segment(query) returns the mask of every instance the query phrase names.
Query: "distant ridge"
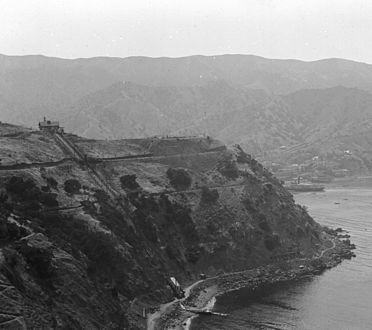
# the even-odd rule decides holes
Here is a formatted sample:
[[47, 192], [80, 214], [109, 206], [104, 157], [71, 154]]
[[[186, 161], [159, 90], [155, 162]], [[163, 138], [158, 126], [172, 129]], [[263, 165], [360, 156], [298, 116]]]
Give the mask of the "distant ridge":
[[297, 60], [275, 60], [252, 55], [225, 55], [207, 56], [199, 55], [176, 58], [159, 58], [139, 57], [117, 58], [99, 57], [73, 60], [47, 57], [42, 55], [16, 56], [0, 55], [0, 120], [33, 127], [44, 115], [61, 120], [69, 130], [88, 137], [101, 138], [117, 138], [169, 134], [209, 134], [229, 143], [241, 143], [248, 151], [257, 155], [277, 150], [282, 145], [293, 146], [302, 144], [306, 150], [300, 159], [319, 153], [339, 153], [344, 149], [354, 148], [363, 167], [369, 167], [369, 108], [372, 89], [372, 65], [343, 59], [326, 59], [308, 62]]

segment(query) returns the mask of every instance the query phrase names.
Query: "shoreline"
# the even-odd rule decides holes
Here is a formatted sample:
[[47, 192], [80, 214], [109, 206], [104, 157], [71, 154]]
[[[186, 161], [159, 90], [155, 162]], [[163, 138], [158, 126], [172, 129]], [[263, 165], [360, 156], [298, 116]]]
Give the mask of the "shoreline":
[[331, 233], [333, 246], [320, 251], [319, 255], [311, 258], [306, 258], [289, 260], [283, 263], [274, 263], [252, 269], [220, 275], [196, 282], [188, 288], [188, 294], [186, 298], [166, 304], [168, 308], [161, 313], [151, 329], [158, 329], [189, 330], [193, 319], [199, 315], [183, 309], [180, 304], [190, 308], [195, 308], [199, 310], [211, 310], [214, 306], [217, 297], [232, 291], [238, 290], [244, 287], [253, 290], [255, 290], [264, 285], [270, 285], [281, 282], [298, 280], [310, 276], [319, 275], [328, 269], [335, 267], [345, 259], [350, 259], [355, 256], [352, 250], [354, 246], [348, 242], [341, 240], [342, 235], [334, 231]]
[[[215, 304], [217, 300], [218, 294], [217, 294], [211, 298], [206, 304], [204, 308], [204, 309], [209, 310], [213, 310]], [[192, 323], [192, 321], [193, 319], [198, 317], [198, 315], [194, 315], [186, 319], [186, 325], [183, 326], [183, 329], [186, 330], [190, 330]]]

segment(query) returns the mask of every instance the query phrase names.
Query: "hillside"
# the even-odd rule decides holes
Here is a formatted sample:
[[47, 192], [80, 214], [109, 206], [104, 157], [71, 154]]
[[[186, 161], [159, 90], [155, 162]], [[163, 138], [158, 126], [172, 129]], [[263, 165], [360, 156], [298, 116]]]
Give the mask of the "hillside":
[[203, 86], [211, 82], [223, 80], [230, 84], [252, 89], [261, 89], [274, 94], [286, 94], [303, 89], [333, 87], [338, 85], [372, 91], [372, 65], [339, 59], [329, 59], [311, 62], [292, 60], [275, 60], [249, 55], [194, 56], [179, 58], [152, 58], [140, 57], [118, 58], [96, 58], [69, 60], [39, 56], [10, 56], [0, 55], [0, 106], [1, 120], [31, 126], [37, 117], [55, 115], [70, 108], [75, 102], [91, 93], [104, 89], [120, 81], [129, 81], [139, 85], [184, 87]]
[[[0, 55], [0, 120], [35, 127], [38, 120], [44, 116], [60, 120], [68, 131], [77, 133], [87, 138], [104, 139], [114, 139], [148, 137], [154, 136], [209, 135], [230, 144], [237, 143], [268, 166], [273, 163], [283, 167], [293, 164], [305, 164], [312, 167], [311, 160], [316, 157], [329, 164], [332, 169], [345, 169], [354, 174], [369, 172], [371, 168], [369, 114], [372, 85], [372, 65], [339, 59], [329, 59], [311, 62], [292, 60], [274, 60], [248, 55], [195, 56], [180, 58], [148, 58], [144, 57], [116, 58], [96, 58], [69, 60], [39, 56], [27, 56], [19, 57]], [[350, 157], [343, 156], [346, 150], [351, 151]]]
[[270, 95], [262, 91], [254, 90], [233, 86], [221, 81], [217, 81], [204, 86], [186, 87], [154, 87], [138, 85], [128, 82], [115, 84], [106, 89], [91, 94], [76, 103], [64, 117], [62, 122], [68, 131], [74, 131], [86, 137], [111, 139], [160, 135], [192, 135], [207, 134], [220, 139], [229, 144], [238, 143], [256, 153], [265, 149], [269, 150], [280, 145], [297, 143], [302, 138], [297, 129], [300, 124], [295, 121], [288, 112], [287, 106], [279, 96]]
[[[195, 135], [204, 134], [216, 137], [229, 144], [237, 143], [250, 153], [257, 155], [263, 160], [284, 164], [306, 162], [317, 156], [329, 161], [337, 163], [339, 168], [348, 168], [356, 173], [370, 170], [372, 165], [370, 151], [371, 140], [370, 131], [372, 97], [370, 93], [358, 89], [339, 86], [325, 89], [313, 89], [303, 90], [283, 96], [270, 95], [264, 92], [230, 85], [221, 80], [204, 86], [186, 87], [154, 87], [137, 85], [132, 83], [118, 83], [98, 92], [91, 94], [75, 104], [63, 122], [67, 130], [74, 131], [86, 137], [109, 139], [161, 135]], [[345, 150], [350, 150], [354, 155], [345, 160], [343, 156]], [[286, 146], [288, 150], [282, 151], [281, 146]]]
[[[363, 91], [340, 86], [329, 89], [315, 90], [304, 90], [285, 96], [284, 100], [288, 106], [289, 113], [297, 122], [301, 123], [300, 129], [302, 136], [302, 141], [282, 153], [288, 160], [295, 162], [307, 161], [316, 155], [322, 159], [338, 163], [340, 167], [348, 168], [354, 172], [372, 170], [372, 164], [371, 144], [372, 146], [371, 125], [372, 94]], [[345, 151], [351, 152], [345, 155]]]
[[[298, 259], [304, 264], [307, 260], [321, 270], [326, 266], [325, 251], [338, 248], [336, 263], [346, 255], [347, 245], [334, 237], [333, 232], [318, 225], [269, 172], [238, 147], [227, 148], [217, 140], [201, 137], [137, 139], [106, 141], [89, 140], [73, 135], [51, 135], [1, 123], [0, 128], [0, 273], [0, 327], [19, 329], [29, 328], [143, 329], [146, 323], [143, 312], [173, 298], [165, 281], [170, 276], [175, 276], [183, 283], [192, 282], [201, 272], [210, 276], [225, 272], [254, 268], [282, 261], [277, 265], [285, 265], [285, 258]], [[9, 157], [9, 145], [13, 145], [14, 153]]]

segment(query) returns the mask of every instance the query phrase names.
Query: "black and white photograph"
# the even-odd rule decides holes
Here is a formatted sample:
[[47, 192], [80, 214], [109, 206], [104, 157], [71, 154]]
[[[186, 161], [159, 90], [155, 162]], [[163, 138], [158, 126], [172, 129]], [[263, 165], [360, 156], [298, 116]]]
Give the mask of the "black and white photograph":
[[372, 0], [0, 0], [0, 330], [372, 330]]

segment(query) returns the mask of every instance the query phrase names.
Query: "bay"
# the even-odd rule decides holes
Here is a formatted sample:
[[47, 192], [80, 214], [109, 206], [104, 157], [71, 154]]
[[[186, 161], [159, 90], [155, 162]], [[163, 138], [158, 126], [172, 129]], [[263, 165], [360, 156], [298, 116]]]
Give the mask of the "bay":
[[355, 252], [357, 257], [350, 260], [346, 260], [336, 267], [318, 276], [294, 282], [287, 282], [264, 288], [254, 293], [246, 289], [235, 291], [218, 297], [214, 309], [219, 312], [228, 313], [229, 317], [202, 316], [193, 320], [191, 329], [207, 330], [212, 329], [231, 330], [254, 329], [271, 329], [328, 330], [332, 329], [349, 330], [365, 330], [372, 329], [372, 188], [345, 187], [328, 189], [321, 193], [303, 193], [295, 195], [296, 202], [307, 207], [309, 212], [319, 223], [333, 228], [340, 227], [348, 231], [351, 236], [351, 240], [357, 247]]

